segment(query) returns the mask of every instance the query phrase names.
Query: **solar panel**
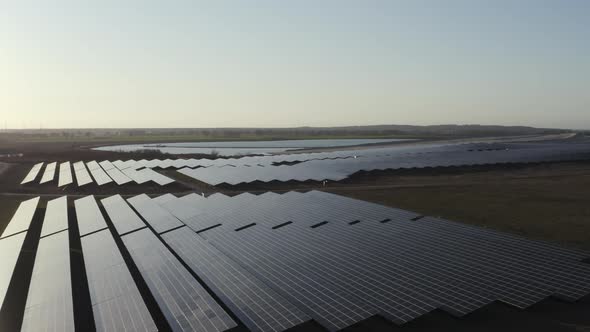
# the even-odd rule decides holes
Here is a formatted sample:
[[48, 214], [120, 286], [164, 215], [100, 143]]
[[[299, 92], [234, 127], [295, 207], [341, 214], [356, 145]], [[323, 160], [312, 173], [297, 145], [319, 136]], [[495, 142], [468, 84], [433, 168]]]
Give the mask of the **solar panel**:
[[105, 172], [96, 161], [92, 161], [87, 163], [88, 168], [94, 179], [97, 184], [97, 185], [101, 186], [108, 183], [113, 182], [113, 181]]
[[132, 180], [124, 174], [117, 168], [112, 164], [106, 163], [109, 161], [103, 161], [105, 162], [101, 162], [101, 164], [105, 170], [108, 175], [109, 176], [114, 180], [117, 185], [122, 185], [131, 182]]
[[[315, 271], [308, 270], [306, 265], [300, 265], [304, 260], [296, 263], [288, 256], [280, 258], [284, 253], [272, 252], [265, 246], [261, 246], [264, 242], [250, 242], [248, 238], [243, 238], [243, 234], [251, 234], [261, 228], [252, 227], [245, 231], [220, 234], [212, 243], [219, 249], [231, 258], [239, 262], [267, 285], [306, 312], [327, 329], [332, 331], [339, 330], [378, 314], [379, 310], [365, 301], [358, 298], [358, 289], [344, 285], [340, 281], [340, 277], [330, 280]], [[300, 259], [313, 260], [314, 256], [306, 255]]]
[[64, 230], [68, 228], [67, 201], [67, 195], [59, 198], [48, 201], [44, 219], [41, 233], [41, 237], [42, 237]]
[[85, 162], [79, 161], [81, 162], [77, 162], [73, 165], [77, 182], [77, 183], [79, 187], [93, 182], [93, 181], [88, 172], [84, 163]]
[[107, 227], [107, 225], [97, 204], [93, 196], [88, 196], [74, 201], [76, 213], [80, 236], [83, 236], [90, 233], [103, 229]]
[[288, 301], [245, 270], [238, 264], [223, 254], [193, 232], [186, 228], [182, 228], [162, 235], [165, 241], [184, 261], [224, 302], [241, 320], [251, 331], [283, 331], [296, 326], [312, 319]]
[[171, 194], [165, 194], [152, 199], [152, 201], [160, 205], [162, 205], [170, 201], [173, 201], [177, 199], [177, 197]]
[[65, 162], [60, 164], [59, 172], [58, 187], [61, 187], [72, 183], [73, 181], [71, 167], [70, 162]]
[[[167, 194], [154, 199], [141, 195], [125, 200], [118, 195], [103, 199], [102, 203], [169, 325], [175, 330], [227, 330], [237, 325], [215, 300], [222, 301], [251, 331], [282, 331], [313, 319], [329, 330], [339, 330], [377, 314], [402, 325], [436, 308], [457, 316], [463, 316], [497, 300], [524, 309], [552, 295], [571, 302], [590, 295], [590, 266], [581, 262], [590, 254], [516, 236], [318, 191], [304, 193], [292, 192], [286, 193], [242, 194], [232, 197], [217, 193], [208, 197], [192, 194], [180, 198]], [[135, 285], [94, 197], [88, 196], [74, 201], [96, 326], [100, 330], [153, 330], [153, 321]], [[50, 330], [72, 330], [71, 285], [69, 258], [67, 196], [48, 201], [23, 327], [32, 331], [48, 325]], [[0, 302], [5, 295], [39, 199], [35, 198], [21, 203], [0, 239], [0, 260], [5, 268], [0, 270]], [[155, 230], [150, 229], [129, 204], [133, 206]]]
[[34, 165], [26, 176], [21, 183], [22, 184], [26, 184], [34, 181], [37, 176], [42, 168], [44, 164], [43, 162], [39, 163]]
[[25, 332], [52, 331], [58, 332], [69, 331], [74, 331], [74, 320], [70, 265], [70, 254], [68, 232], [65, 231], [40, 239], [35, 260], [33, 272], [27, 299], [21, 331]]
[[100, 162], [99, 161], [99, 165], [106, 171], [110, 170], [111, 169], [116, 167], [108, 160], [104, 160]]
[[185, 225], [166, 210], [154, 202], [146, 195], [142, 194], [128, 199], [127, 201], [134, 207], [143, 218], [156, 232], [161, 233]]
[[238, 326], [231, 318], [170, 252], [149, 229], [144, 229], [122, 236], [122, 240], [130, 253], [173, 331], [225, 331]]
[[2, 238], [25, 231], [29, 229], [31, 223], [38, 204], [40, 199], [41, 198], [37, 197], [21, 202], [15, 213], [5, 229], [2, 234]]
[[157, 331], [155, 324], [123, 259], [109, 230], [107, 229], [82, 237], [81, 242], [94, 316], [95, 324], [97, 331]]
[[[531, 144], [524, 146], [514, 143], [502, 144], [502, 148], [479, 147], [475, 144], [458, 144], [446, 145], [436, 144], [363, 149], [363, 150], [333, 152], [320, 154], [304, 154], [299, 157], [276, 156], [248, 157], [237, 159], [218, 159], [214, 161], [199, 163], [203, 168], [194, 169], [186, 168], [180, 169], [179, 172], [193, 178], [211, 185], [248, 183], [256, 181], [268, 182], [273, 180], [282, 181], [304, 181], [308, 180], [321, 181], [325, 180], [340, 181], [359, 171], [365, 171], [410, 168], [439, 167], [483, 164], [531, 162], [583, 159], [590, 159], [590, 144], [580, 144], [562, 143], [558, 144], [544, 143]], [[295, 159], [302, 162], [292, 165], [274, 164], [278, 161], [294, 161]]]
[[2, 309], [3, 303], [19, 256], [27, 233], [21, 233], [10, 237], [0, 240], [0, 263], [3, 267], [0, 270], [0, 309]]
[[43, 184], [49, 182], [53, 180], [55, 176], [55, 174], [57, 163], [55, 162], [48, 164], [46, 167], [42, 177], [40, 181], [40, 184]]
[[146, 225], [137, 215], [119, 194], [100, 200], [114, 225], [117, 232], [120, 235], [147, 227]]
[[149, 168], [146, 168], [139, 171], [141, 173], [147, 178], [161, 186], [163, 186], [174, 182], [174, 180]]
[[194, 204], [190, 204], [190, 200], [205, 201], [203, 197], [196, 195], [192, 195], [188, 198], [177, 198], [171, 195], [167, 195], [151, 200], [155, 203], [160, 203], [158, 204], [185, 224], [191, 227], [193, 230], [198, 231], [209, 228], [220, 223], [219, 218], [206, 218], [202, 215], [202, 211]]
[[121, 170], [125, 176], [129, 177], [131, 179], [138, 184], [142, 184], [147, 182], [151, 180], [150, 179], [146, 174], [136, 170], [136, 169], [129, 167]]

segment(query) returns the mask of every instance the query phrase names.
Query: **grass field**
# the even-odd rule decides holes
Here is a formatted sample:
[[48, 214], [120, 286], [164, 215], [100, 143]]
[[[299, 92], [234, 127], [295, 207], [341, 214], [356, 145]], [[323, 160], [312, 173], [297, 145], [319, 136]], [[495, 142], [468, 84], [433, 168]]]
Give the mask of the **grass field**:
[[[332, 192], [391, 206], [414, 211], [425, 215], [442, 217], [447, 219], [494, 229], [536, 239], [549, 241], [568, 246], [590, 250], [590, 205], [588, 201], [590, 194], [590, 163], [560, 163], [525, 167], [521, 169], [493, 170], [481, 172], [436, 175], [396, 176], [388, 176], [372, 179], [374, 188], [368, 183], [366, 187], [350, 188], [329, 188]], [[392, 184], [391, 188], [378, 188], [387, 184]]]

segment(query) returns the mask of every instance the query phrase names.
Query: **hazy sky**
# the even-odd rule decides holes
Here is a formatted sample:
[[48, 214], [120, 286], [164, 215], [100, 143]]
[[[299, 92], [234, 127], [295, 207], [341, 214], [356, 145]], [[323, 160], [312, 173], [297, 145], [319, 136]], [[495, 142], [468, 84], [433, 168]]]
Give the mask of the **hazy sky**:
[[309, 0], [235, 1], [66, 0], [0, 1], [0, 126], [12, 128], [114, 127], [247, 127], [468, 123], [529, 125], [551, 127], [590, 128], [590, 0], [433, 0], [335, 1]]

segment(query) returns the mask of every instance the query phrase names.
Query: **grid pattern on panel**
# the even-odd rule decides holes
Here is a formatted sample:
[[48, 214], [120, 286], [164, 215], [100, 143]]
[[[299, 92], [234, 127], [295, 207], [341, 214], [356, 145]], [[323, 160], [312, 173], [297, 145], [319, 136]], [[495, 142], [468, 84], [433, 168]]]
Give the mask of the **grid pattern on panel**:
[[42, 237], [64, 230], [68, 228], [67, 196], [64, 196], [59, 198], [48, 201], [45, 214], [41, 233], [41, 237]]
[[203, 202], [209, 202], [209, 200], [205, 200], [202, 196], [192, 194], [181, 198], [166, 196], [161, 196], [158, 198], [152, 200], [184, 223], [190, 226], [193, 230], [198, 231], [212, 227], [220, 223], [220, 219], [213, 219], [207, 220], [200, 209], [198, 203]]
[[244, 269], [186, 227], [162, 235], [164, 239], [171, 247], [205, 282], [245, 324], [251, 331], [282, 331], [293, 327], [309, 320], [309, 317], [284, 298], [257, 279]]
[[130, 198], [127, 200], [156, 232], [160, 233], [185, 225], [166, 210], [154, 202], [147, 195], [143, 194]]
[[[318, 322], [331, 331], [339, 330], [378, 314], [379, 310], [371, 304], [359, 298], [354, 290], [348, 289], [342, 284], [333, 280], [326, 280], [324, 276], [314, 273], [310, 273], [304, 268], [288, 260], [273, 256], [272, 252], [259, 249], [256, 245], [243, 240], [242, 236], [234, 236], [238, 233], [227, 232], [220, 235], [212, 242], [217, 248], [236, 261], [247, 267], [249, 271], [300, 308], [304, 310]], [[300, 258], [313, 259], [313, 257], [302, 257]]]
[[25, 233], [21, 233], [5, 239], [0, 239], [0, 260], [2, 267], [0, 270], [0, 309], [2, 309], [2, 305], [8, 289], [19, 256], [26, 236], [26, 231]]
[[22, 181], [21, 184], [26, 184], [34, 181], [38, 175], [44, 164], [42, 161], [41, 163], [35, 164], [31, 169], [29, 172]]
[[34, 215], [38, 204], [41, 197], [37, 197], [21, 202], [15, 213], [1, 235], [2, 238], [21, 232], [28, 230], [32, 221]]
[[90, 233], [103, 229], [107, 227], [105, 220], [93, 196], [87, 196], [80, 199], [75, 200], [74, 202], [80, 236], [83, 236]]
[[46, 331], [62, 332], [67, 331], [74, 331], [74, 319], [70, 267], [70, 257], [68, 232], [64, 231], [41, 239], [38, 248], [24, 314], [23, 324], [21, 331], [31, 332]]
[[137, 230], [138, 229], [146, 227], [146, 225], [137, 215], [120, 195], [115, 195], [110, 197], [102, 199], [101, 201], [118, 234], [120, 235]]
[[107, 160], [106, 160], [99, 163], [105, 171], [113, 180], [117, 185], [122, 185], [131, 182], [132, 180], [124, 174], [109, 161]]
[[174, 331], [224, 331], [237, 326], [231, 318], [200, 285], [192, 276], [149, 229], [144, 229], [129, 234], [122, 237], [124, 243], [138, 267], [148, 286]]
[[155, 324], [123, 259], [109, 230], [108, 229], [83, 237], [81, 241], [95, 321], [97, 331], [157, 331]]
[[113, 182], [113, 181], [101, 167], [96, 161], [92, 161], [87, 163], [87, 166], [90, 171], [91, 174], [97, 184], [97, 185], [101, 186], [108, 183]]

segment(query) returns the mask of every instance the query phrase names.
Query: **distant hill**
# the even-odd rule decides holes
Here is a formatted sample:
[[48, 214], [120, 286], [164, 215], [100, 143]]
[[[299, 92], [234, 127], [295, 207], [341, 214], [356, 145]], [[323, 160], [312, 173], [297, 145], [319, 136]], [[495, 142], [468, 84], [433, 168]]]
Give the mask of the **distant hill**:
[[64, 141], [159, 141], [193, 141], [230, 140], [234, 139], [247, 140], [344, 138], [453, 138], [476, 137], [509, 136], [549, 134], [572, 132], [564, 129], [537, 128], [522, 126], [457, 125], [440, 125], [424, 126], [402, 125], [375, 125], [373, 126], [316, 127], [276, 128], [181, 128], [107, 129], [49, 129], [27, 130], [5, 130], [0, 133], [0, 140], [25, 139], [57, 140]]

